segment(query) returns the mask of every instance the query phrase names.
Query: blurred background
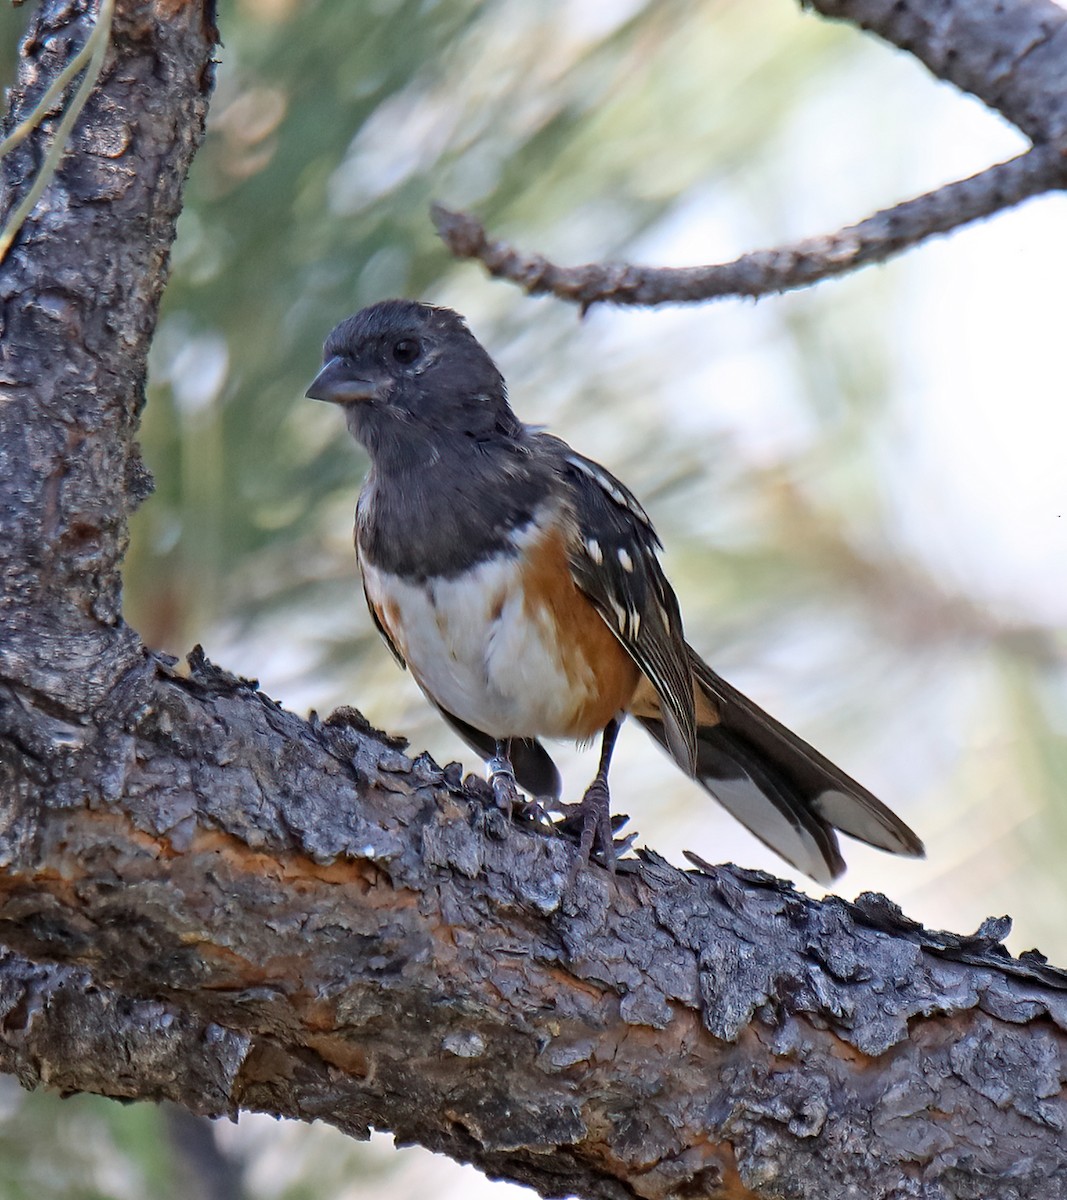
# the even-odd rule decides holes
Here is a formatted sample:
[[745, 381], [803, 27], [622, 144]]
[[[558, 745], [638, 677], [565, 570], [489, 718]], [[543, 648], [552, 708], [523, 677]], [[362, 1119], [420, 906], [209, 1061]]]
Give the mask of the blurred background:
[[[330, 327], [363, 304], [400, 294], [458, 307], [502, 366], [520, 416], [551, 428], [620, 474], [645, 502], [659, 528], [692, 641], [730, 679], [882, 796], [927, 840], [927, 862], [896, 860], [848, 843], [844, 896], [876, 888], [926, 924], [970, 932], [990, 913], [1015, 917], [1011, 946], [1067, 961], [1063, 853], [1067, 843], [1067, 486], [1062, 281], [1067, 275], [1067, 197], [1048, 197], [853, 276], [781, 298], [652, 311], [576, 311], [554, 300], [533, 300], [446, 255], [426, 215], [432, 199], [475, 210], [493, 232], [567, 263], [614, 257], [677, 266], [715, 261], [837, 227], [1018, 152], [1023, 139], [979, 104], [932, 80], [913, 58], [781, 0], [489, 0], [236, 0], [219, 15], [224, 45], [207, 141], [193, 168], [152, 363], [142, 442], [158, 488], [136, 517], [126, 575], [128, 616], [150, 645], [183, 655], [199, 640], [211, 657], [300, 712], [348, 703], [439, 759], [472, 762], [380, 645], [366, 614], [350, 548], [352, 509], [365, 464], [335, 410], [302, 399]], [[253, 1116], [213, 1127], [154, 1106], [26, 1093], [0, 1078], [0, 1197], [275, 1199], [519, 1195], [428, 1153]], [[616, 804], [647, 843], [683, 866], [682, 849], [783, 874], [788, 869], [687, 783], [635, 729], [624, 732], [614, 772]], [[560, 754], [573, 799], [595, 771], [595, 751]], [[22, 14], [3, 13], [1, 30], [8, 79]]]

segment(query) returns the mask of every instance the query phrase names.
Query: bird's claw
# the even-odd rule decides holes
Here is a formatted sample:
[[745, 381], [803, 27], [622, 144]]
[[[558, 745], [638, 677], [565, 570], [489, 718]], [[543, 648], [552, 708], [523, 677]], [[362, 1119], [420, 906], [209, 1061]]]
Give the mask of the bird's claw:
[[[573, 891], [580, 871], [589, 861], [594, 852], [598, 854], [610, 873], [615, 874], [617, 856], [614, 839], [615, 826], [625, 823], [626, 817], [613, 819], [610, 812], [610, 794], [606, 780], [598, 777], [590, 785], [579, 804], [567, 807], [567, 814], [561, 825], [581, 830], [577, 854], [568, 875], [567, 890]], [[628, 845], [628, 838], [623, 849]]]

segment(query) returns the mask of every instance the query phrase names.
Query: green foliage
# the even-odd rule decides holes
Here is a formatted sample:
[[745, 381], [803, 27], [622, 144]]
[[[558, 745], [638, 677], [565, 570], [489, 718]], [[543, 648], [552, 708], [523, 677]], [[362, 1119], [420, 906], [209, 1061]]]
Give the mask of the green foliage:
[[13, 1079], [0, 1079], [0, 1196], [5, 1200], [140, 1200], [148, 1195], [162, 1200], [184, 1200], [172, 1185], [175, 1175], [160, 1110], [145, 1104], [126, 1106], [94, 1096], [79, 1096], [64, 1100], [46, 1092], [22, 1093]]

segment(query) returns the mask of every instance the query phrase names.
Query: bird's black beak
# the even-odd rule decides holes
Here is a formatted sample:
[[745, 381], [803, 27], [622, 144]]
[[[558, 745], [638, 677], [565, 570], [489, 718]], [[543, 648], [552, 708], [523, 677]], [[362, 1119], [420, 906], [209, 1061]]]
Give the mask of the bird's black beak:
[[339, 356], [334, 356], [327, 361], [304, 394], [309, 398], [342, 405], [351, 403], [385, 399], [391, 382], [387, 376], [373, 372], [361, 372], [349, 362]]

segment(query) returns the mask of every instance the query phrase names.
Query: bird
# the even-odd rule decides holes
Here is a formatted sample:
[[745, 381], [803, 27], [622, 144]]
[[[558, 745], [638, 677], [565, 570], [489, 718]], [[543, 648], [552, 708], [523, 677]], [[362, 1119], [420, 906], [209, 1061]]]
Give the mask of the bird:
[[923, 857], [923, 844], [912, 830], [874, 795], [718, 675], [686, 641], [679, 604], [658, 557], [663, 547], [648, 515], [631, 490], [605, 468], [544, 429], [524, 423], [513, 411], [503, 375], [460, 315], [449, 308], [395, 298], [370, 305], [339, 323], [324, 341], [323, 364], [305, 395], [341, 407], [351, 436], [366, 449], [370, 465], [355, 508], [355, 546], [369, 613], [390, 651], [453, 730], [487, 763], [494, 797], [510, 810], [521, 788], [539, 805], [559, 802], [562, 778], [541, 739], [601, 740], [597, 773], [572, 812], [580, 837], [576, 867], [597, 856], [614, 871], [615, 860], [608, 774], [617, 735], [627, 715], [645, 729], [676, 765], [787, 863], [826, 886], [845, 870], [837, 832], [898, 855]]

